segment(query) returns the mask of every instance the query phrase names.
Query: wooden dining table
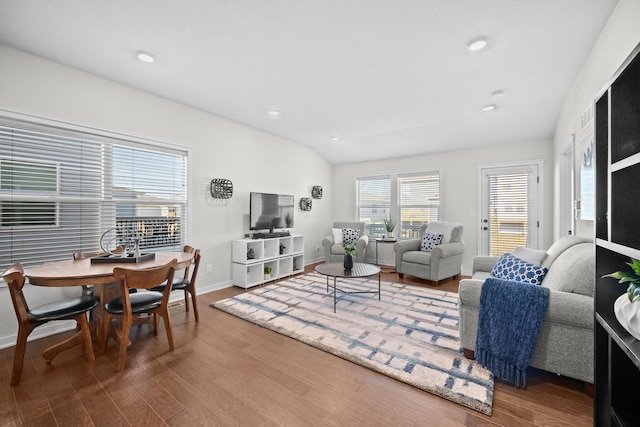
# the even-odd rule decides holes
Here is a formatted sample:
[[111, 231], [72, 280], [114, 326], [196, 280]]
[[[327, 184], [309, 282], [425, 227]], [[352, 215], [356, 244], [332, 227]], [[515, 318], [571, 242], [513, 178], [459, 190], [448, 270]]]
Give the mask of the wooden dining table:
[[[164, 265], [173, 260], [177, 260], [177, 269], [183, 269], [191, 264], [194, 254], [186, 252], [159, 252], [151, 259], [139, 262], [112, 262], [92, 263], [90, 258], [52, 262], [27, 269], [25, 272], [30, 284], [38, 286], [59, 287], [93, 285], [95, 293], [101, 302], [95, 310], [94, 317], [96, 325], [95, 329], [98, 340], [102, 339], [101, 335], [104, 315], [104, 305], [107, 301], [120, 295], [120, 288], [113, 274], [114, 268], [119, 267], [137, 269], [142, 269]], [[79, 330], [71, 337], [46, 349], [43, 354], [44, 359], [50, 361], [59, 353], [83, 342], [81, 333]]]

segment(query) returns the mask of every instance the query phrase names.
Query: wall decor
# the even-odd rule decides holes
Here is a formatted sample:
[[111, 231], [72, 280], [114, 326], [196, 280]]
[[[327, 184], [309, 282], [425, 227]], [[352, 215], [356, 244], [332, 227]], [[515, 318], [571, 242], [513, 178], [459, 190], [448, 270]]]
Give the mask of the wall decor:
[[303, 211], [311, 211], [312, 207], [312, 200], [313, 199], [304, 197], [300, 199], [300, 209]]
[[217, 178], [211, 179], [210, 187], [211, 197], [219, 199], [228, 199], [232, 197], [233, 191], [233, 185], [231, 180], [227, 179]]
[[312, 189], [312, 197], [315, 199], [321, 199], [323, 194], [323, 190], [321, 186], [313, 186]]

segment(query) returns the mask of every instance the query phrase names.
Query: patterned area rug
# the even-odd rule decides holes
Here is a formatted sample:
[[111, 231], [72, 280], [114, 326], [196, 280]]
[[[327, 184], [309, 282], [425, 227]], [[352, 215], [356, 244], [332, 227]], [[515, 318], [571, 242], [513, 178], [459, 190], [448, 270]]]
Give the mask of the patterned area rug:
[[[327, 292], [326, 277], [315, 273], [309, 273], [263, 287], [211, 304], [211, 306], [381, 373], [490, 416], [493, 397], [494, 380], [492, 374], [474, 361], [467, 360], [461, 353], [458, 330], [458, 311], [457, 294], [382, 281], [381, 301], [376, 294], [350, 294], [337, 303], [337, 313], [333, 313], [333, 292]], [[338, 288], [351, 291], [377, 290], [377, 277], [366, 279], [338, 279]]]

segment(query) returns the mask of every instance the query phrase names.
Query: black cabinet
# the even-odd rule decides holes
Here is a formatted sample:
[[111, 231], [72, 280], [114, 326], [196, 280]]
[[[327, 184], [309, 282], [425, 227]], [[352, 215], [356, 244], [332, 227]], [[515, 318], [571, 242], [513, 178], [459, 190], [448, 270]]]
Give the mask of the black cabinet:
[[625, 263], [632, 258], [640, 259], [640, 65], [639, 44], [595, 101], [596, 220], [595, 225], [596, 247], [595, 334], [595, 379], [594, 424], [598, 426], [629, 426], [640, 425], [640, 409], [635, 391], [640, 390], [640, 342], [631, 336], [618, 322], [613, 311], [614, 301], [626, 291], [626, 286], [610, 278], [602, 279], [603, 275], [616, 271], [630, 269]]

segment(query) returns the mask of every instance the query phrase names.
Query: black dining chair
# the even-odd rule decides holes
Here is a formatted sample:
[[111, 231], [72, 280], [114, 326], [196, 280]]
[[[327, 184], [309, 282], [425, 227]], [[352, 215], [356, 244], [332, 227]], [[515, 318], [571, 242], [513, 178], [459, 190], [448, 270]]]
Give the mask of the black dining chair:
[[[192, 269], [188, 265], [184, 270], [184, 275], [182, 276], [174, 277], [172, 288], [172, 291], [181, 290], [184, 292], [185, 304], [185, 308], [188, 313], [189, 309], [189, 295], [191, 299], [196, 323], [199, 321], [199, 316], [197, 304], [196, 285], [196, 280], [201, 256], [200, 253], [200, 249], [196, 249], [186, 244], [183, 248], [183, 252], [188, 253], [193, 253], [194, 255], [192, 262]], [[156, 291], [163, 292], [166, 284], [164, 284], [151, 289]]]
[[[78, 297], [50, 303], [30, 309], [24, 296], [23, 289], [26, 279], [22, 265], [17, 262], [2, 275], [8, 286], [18, 321], [18, 332], [11, 376], [11, 385], [15, 386], [20, 382], [28, 336], [37, 327], [51, 321], [72, 319], [76, 321], [81, 333], [87, 358], [91, 361], [95, 360], [88, 321], [86, 316], [87, 312], [96, 307], [99, 302], [97, 298], [85, 295]], [[49, 354], [45, 351], [43, 355], [48, 365], [56, 354]]]

